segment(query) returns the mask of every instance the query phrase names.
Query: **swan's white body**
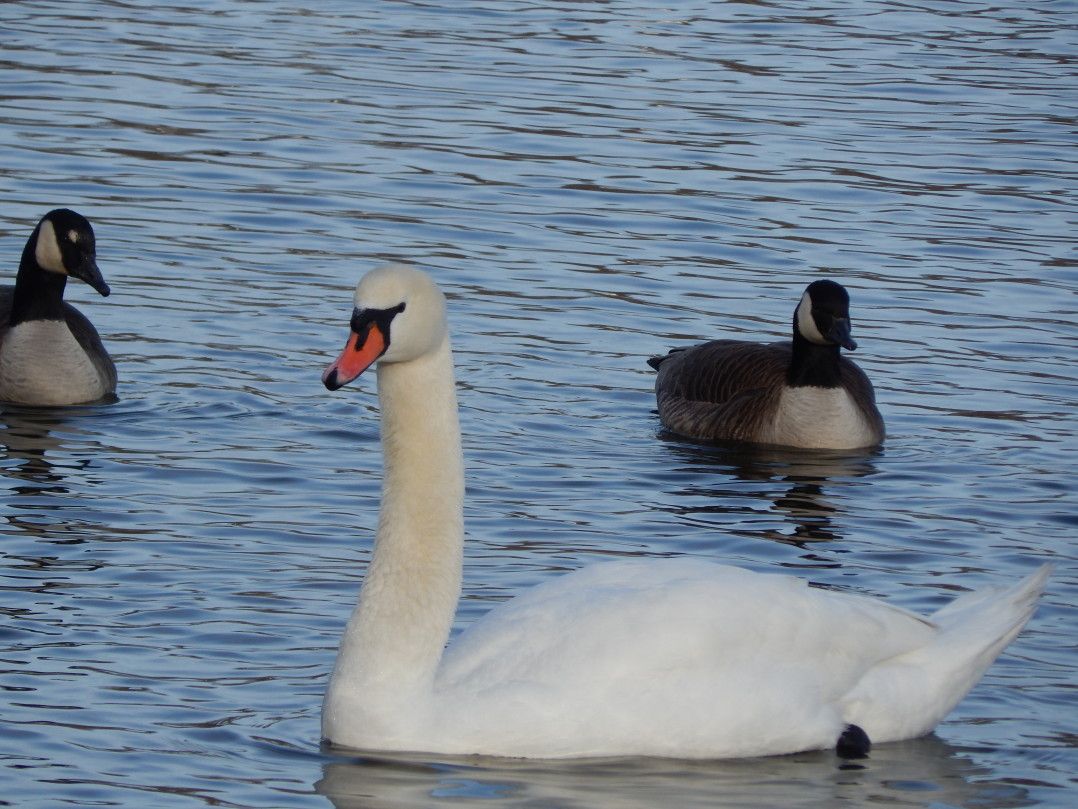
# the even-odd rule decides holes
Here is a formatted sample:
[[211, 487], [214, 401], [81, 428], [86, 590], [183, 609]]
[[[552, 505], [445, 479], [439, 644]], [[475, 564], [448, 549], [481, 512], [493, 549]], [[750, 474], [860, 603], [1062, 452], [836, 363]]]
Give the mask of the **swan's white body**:
[[[600, 564], [551, 580], [490, 611], [445, 649], [461, 585], [463, 472], [452, 363], [441, 294], [426, 275], [400, 266], [373, 271], [356, 288], [356, 314], [376, 312], [392, 337], [377, 369], [385, 462], [382, 506], [374, 551], [357, 607], [347, 626], [323, 706], [322, 735], [334, 744], [363, 749], [533, 757], [636, 755], [708, 758], [764, 755], [833, 747], [846, 725], [857, 724], [875, 743], [927, 734], [954, 707], [1031, 616], [1048, 571], [1045, 567], [1013, 587], [966, 594], [927, 619], [876, 600], [810, 587], [802, 580], [687, 559], [622, 561]], [[362, 346], [351, 341], [339, 361], [327, 370], [327, 386], [339, 387], [365, 368], [336, 374]], [[404, 311], [384, 318], [385, 311], [402, 303]]]

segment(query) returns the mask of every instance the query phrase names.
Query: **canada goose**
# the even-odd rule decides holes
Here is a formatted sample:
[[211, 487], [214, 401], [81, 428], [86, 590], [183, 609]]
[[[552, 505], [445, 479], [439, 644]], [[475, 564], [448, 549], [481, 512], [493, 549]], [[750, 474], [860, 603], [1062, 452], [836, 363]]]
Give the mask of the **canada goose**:
[[660, 420], [666, 429], [684, 436], [708, 440], [729, 440], [820, 449], [852, 449], [878, 445], [886, 434], [870, 380], [858, 366], [840, 354], [840, 347], [854, 351], [856, 344], [850, 335], [849, 298], [843, 286], [830, 280], [820, 280], [808, 285], [794, 312], [792, 341], [767, 344], [736, 340], [715, 340], [691, 347], [671, 350], [667, 355], [647, 360], [658, 372], [655, 387]]
[[0, 400], [27, 405], [66, 405], [95, 401], [114, 394], [117, 378], [115, 367], [92, 323], [73, 306], [62, 300], [68, 277], [80, 278], [105, 297], [111, 293], [96, 264], [95, 237], [90, 223], [75, 211], [60, 208], [50, 211], [39, 221], [23, 249], [15, 285], [0, 288]]
[[532, 757], [639, 755], [697, 758], [755, 756], [834, 747], [844, 757], [863, 756], [871, 742], [898, 740], [926, 734], [954, 707], [1030, 617], [1049, 570], [1043, 568], [1017, 584], [962, 595], [927, 619], [875, 599], [812, 587], [791, 576], [763, 574], [695, 559], [637, 559], [600, 563], [548, 581], [485, 614], [447, 646], [462, 577], [464, 475], [451, 349], [443, 295], [427, 274], [393, 264], [368, 273], [356, 288], [350, 335], [340, 356], [323, 373], [325, 387], [336, 391], [376, 362], [384, 465], [382, 500], [374, 549], [357, 605], [345, 630], [323, 704], [322, 733], [332, 743], [361, 749]]

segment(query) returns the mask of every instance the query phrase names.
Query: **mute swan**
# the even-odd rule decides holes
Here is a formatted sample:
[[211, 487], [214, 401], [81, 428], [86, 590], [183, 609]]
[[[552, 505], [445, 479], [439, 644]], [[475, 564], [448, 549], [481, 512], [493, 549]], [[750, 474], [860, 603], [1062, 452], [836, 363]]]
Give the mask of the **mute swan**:
[[66, 209], [56, 209], [46, 214], [32, 232], [23, 250], [14, 287], [0, 287], [0, 400], [30, 405], [63, 405], [89, 402], [114, 394], [116, 384], [116, 369], [92, 323], [73, 306], [62, 300], [68, 277], [74, 277], [84, 281], [105, 297], [111, 293], [96, 264], [95, 237], [90, 223], [76, 212]]
[[831, 280], [819, 280], [808, 285], [794, 312], [792, 342], [764, 344], [735, 340], [715, 340], [649, 359], [649, 364], [658, 371], [655, 388], [661, 423], [672, 432], [698, 439], [725, 439], [808, 448], [851, 449], [878, 445], [884, 438], [884, 423], [876, 406], [873, 387], [861, 368], [840, 354], [840, 347], [853, 350], [857, 347], [850, 335], [849, 300], [846, 289]]
[[991, 588], [961, 596], [927, 619], [869, 598], [809, 587], [805, 581], [689, 559], [604, 562], [551, 580], [490, 611], [445, 648], [461, 586], [464, 481], [453, 367], [443, 295], [428, 276], [410, 267], [391, 265], [367, 273], [356, 289], [350, 336], [340, 357], [324, 371], [323, 382], [335, 391], [376, 362], [384, 457], [382, 501], [372, 559], [356, 607], [345, 630], [323, 705], [322, 736], [333, 744], [370, 750], [532, 757], [640, 755], [697, 758], [754, 756], [833, 747], [850, 756], [863, 754], [869, 743], [925, 735], [949, 712], [1029, 619], [1048, 572], [1046, 566], [1011, 588]]

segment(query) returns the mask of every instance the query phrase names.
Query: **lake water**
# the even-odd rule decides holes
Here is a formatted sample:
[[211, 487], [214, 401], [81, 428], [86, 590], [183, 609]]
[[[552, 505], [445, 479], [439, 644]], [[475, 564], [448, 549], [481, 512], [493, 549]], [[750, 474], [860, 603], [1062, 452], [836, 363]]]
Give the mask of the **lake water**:
[[[175, 5], [140, 1], [0, 4], [0, 253], [12, 278], [27, 234], [45, 210], [69, 205], [92, 219], [110, 299], [72, 282], [67, 296], [95, 320], [120, 369], [117, 404], [43, 411], [1, 410], [2, 524], [0, 528], [0, 806], [307, 807], [1074, 806], [1076, 774], [1076, 363], [1076, 2], [640, 2], [201, 2]], [[430, 270], [450, 295], [469, 483], [465, 589], [458, 629], [504, 598], [558, 573], [610, 555], [689, 555], [792, 574], [928, 611], [958, 590], [1014, 580], [1044, 560], [1057, 565], [1041, 608], [1026, 631], [931, 738], [877, 747], [868, 761], [844, 766], [830, 753], [723, 763], [621, 760], [560, 763], [361, 756], [319, 748], [320, 698], [367, 559], [378, 505], [380, 462], [373, 378], [331, 395], [318, 378], [345, 338], [354, 281], [384, 259], [406, 259]], [[646, 357], [714, 336], [783, 337], [803, 285], [826, 275], [851, 289], [857, 360], [873, 379], [890, 434], [883, 450], [865, 457], [698, 446], [660, 433]]]

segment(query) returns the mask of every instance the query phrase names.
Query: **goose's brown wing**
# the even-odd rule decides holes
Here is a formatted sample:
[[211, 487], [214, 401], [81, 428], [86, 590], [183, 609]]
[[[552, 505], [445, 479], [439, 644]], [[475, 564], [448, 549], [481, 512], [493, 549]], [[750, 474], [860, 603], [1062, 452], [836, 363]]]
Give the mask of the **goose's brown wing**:
[[108, 390], [114, 391], [117, 381], [117, 372], [113, 361], [104, 346], [99, 334], [89, 319], [73, 306], [65, 301], [63, 307], [64, 317], [70, 331], [80, 345], [106, 379]]
[[843, 356], [840, 361], [841, 384], [859, 406], [863, 417], [868, 420], [879, 436], [878, 440], [882, 441], [885, 435], [885, 428], [882, 416], [876, 405], [873, 385], [864, 372], [852, 361]]
[[666, 428], [683, 435], [708, 439], [752, 440], [777, 406], [791, 356], [790, 343], [762, 344], [730, 340], [717, 340], [686, 349], [674, 350], [665, 356], [648, 361], [657, 369], [656, 392], [660, 419]]
[[7, 331], [10, 317], [14, 291], [14, 286], [2, 286], [0, 289], [0, 340]]

